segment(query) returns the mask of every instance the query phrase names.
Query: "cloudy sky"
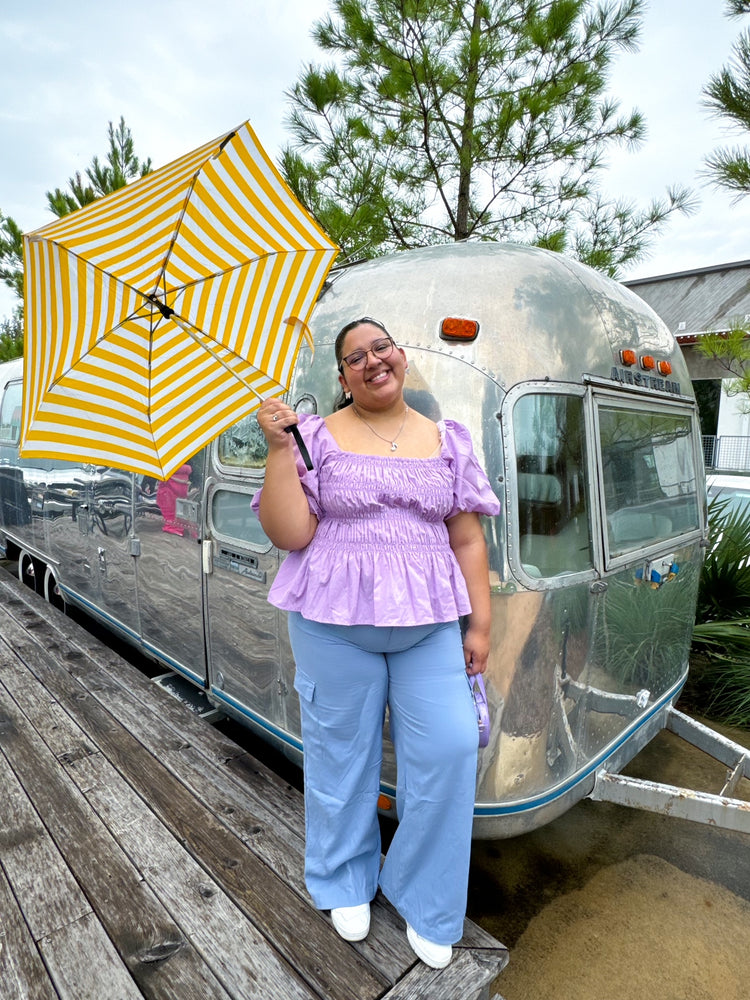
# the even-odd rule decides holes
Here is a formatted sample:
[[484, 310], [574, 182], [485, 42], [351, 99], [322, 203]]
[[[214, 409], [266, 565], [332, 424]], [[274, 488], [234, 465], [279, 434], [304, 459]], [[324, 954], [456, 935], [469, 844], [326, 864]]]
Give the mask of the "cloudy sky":
[[[65, 184], [74, 171], [86, 169], [93, 155], [107, 153], [107, 123], [124, 117], [133, 134], [137, 154], [160, 166], [249, 118], [267, 150], [275, 156], [285, 141], [286, 90], [293, 85], [303, 64], [319, 57], [309, 35], [313, 21], [328, 8], [324, 0], [70, 0], [3, 0], [0, 26], [0, 209], [28, 232], [51, 220], [44, 192]], [[696, 216], [675, 220], [654, 244], [650, 258], [630, 271], [625, 277], [647, 276], [750, 258], [750, 202], [734, 206], [729, 196], [706, 187], [698, 174], [704, 156], [717, 145], [734, 139], [700, 107], [701, 90], [710, 75], [726, 63], [743, 22], [725, 18], [723, 0], [649, 0], [638, 53], [619, 56], [609, 90], [626, 111], [636, 106], [645, 116], [649, 135], [638, 151], [614, 154], [602, 182], [603, 192], [643, 206], [676, 183], [694, 188], [702, 204]], [[16, 298], [0, 285], [0, 318], [10, 313]]]

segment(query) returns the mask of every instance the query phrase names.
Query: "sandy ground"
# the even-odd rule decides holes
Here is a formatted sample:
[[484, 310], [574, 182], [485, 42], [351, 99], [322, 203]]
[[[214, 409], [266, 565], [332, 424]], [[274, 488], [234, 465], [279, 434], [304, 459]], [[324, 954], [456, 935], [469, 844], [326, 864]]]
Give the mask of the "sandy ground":
[[[750, 836], [609, 804], [583, 801], [553, 823], [523, 836], [504, 841], [474, 842], [468, 915], [510, 947], [510, 962], [493, 987], [506, 1000], [748, 1000], [750, 996]], [[660, 733], [628, 768], [627, 773], [717, 793], [725, 777], [723, 767], [668, 733]], [[750, 733], [722, 729], [726, 735], [749, 747]], [[738, 797], [750, 800], [750, 782], [742, 781]]]
[[506, 1000], [727, 1000], [746, 1000], [750, 994], [750, 903], [721, 886], [682, 872], [662, 859], [644, 853], [598, 872], [585, 887], [557, 898], [532, 920], [511, 952], [511, 961], [494, 985]]

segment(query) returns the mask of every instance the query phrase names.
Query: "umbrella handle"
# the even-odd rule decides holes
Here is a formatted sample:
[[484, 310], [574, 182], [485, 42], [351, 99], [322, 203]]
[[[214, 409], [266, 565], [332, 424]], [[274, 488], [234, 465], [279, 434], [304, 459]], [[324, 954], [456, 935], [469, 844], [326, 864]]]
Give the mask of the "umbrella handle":
[[293, 435], [301, 456], [308, 471], [313, 470], [313, 465], [308, 450], [300, 433], [298, 426], [296, 424], [291, 426], [286, 427], [285, 431]]

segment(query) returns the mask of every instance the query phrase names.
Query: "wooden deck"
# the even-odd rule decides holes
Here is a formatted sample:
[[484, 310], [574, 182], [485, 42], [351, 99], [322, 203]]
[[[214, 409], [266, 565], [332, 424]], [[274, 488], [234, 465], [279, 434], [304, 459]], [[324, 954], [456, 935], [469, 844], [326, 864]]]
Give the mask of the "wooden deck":
[[508, 960], [505, 947], [469, 921], [449, 968], [435, 972], [417, 961], [406, 941], [403, 921], [379, 895], [374, 905], [372, 930], [366, 941], [352, 946], [338, 938], [327, 915], [313, 909], [303, 885], [303, 810], [301, 794], [76, 624], [0, 572], [0, 997], [4, 1000], [128, 1000], [146, 997], [155, 1000], [376, 1000], [470, 1000], [489, 997], [493, 981]]

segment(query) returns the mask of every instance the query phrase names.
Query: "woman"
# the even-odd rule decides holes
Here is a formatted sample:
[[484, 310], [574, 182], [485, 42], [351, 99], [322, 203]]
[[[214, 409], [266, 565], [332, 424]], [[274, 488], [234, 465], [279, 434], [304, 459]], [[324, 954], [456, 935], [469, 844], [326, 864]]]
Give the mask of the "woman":
[[[407, 923], [407, 938], [419, 958], [437, 969], [449, 964], [452, 944], [462, 937], [466, 904], [478, 743], [477, 721], [466, 675], [485, 671], [489, 648], [490, 616], [487, 553], [478, 514], [497, 514], [500, 506], [473, 454], [468, 430], [453, 421], [434, 422], [407, 407], [403, 396], [406, 356], [381, 323], [366, 317], [344, 326], [335, 343], [343, 406], [326, 418], [305, 415], [299, 419], [315, 468], [306, 472], [285, 429], [298, 422], [297, 414], [278, 398], [264, 402], [257, 414], [269, 448], [265, 485], [252, 502], [272, 543], [288, 551], [268, 598], [287, 612], [301, 706], [306, 806], [306, 883], [317, 908], [330, 910], [335, 929], [347, 940], [362, 940], [369, 931], [371, 901], [379, 886]], [[377, 810], [385, 706], [398, 765], [397, 797], [398, 825], [383, 866]], [[466, 614], [469, 622], [462, 639], [458, 618]]]

